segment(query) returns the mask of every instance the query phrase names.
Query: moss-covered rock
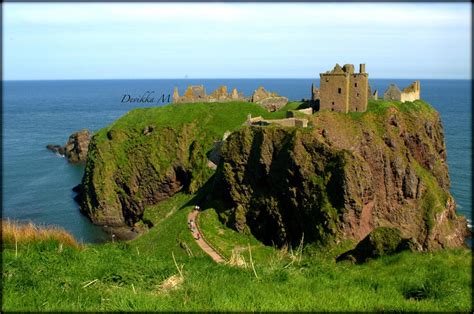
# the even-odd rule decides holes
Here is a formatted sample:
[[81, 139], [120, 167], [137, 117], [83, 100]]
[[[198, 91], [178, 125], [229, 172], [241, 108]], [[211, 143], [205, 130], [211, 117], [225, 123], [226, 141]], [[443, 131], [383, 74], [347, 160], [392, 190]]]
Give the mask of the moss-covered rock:
[[[303, 236], [305, 242], [324, 242], [345, 240], [360, 241], [377, 227], [392, 227], [398, 229], [404, 238], [412, 238], [425, 250], [463, 245], [467, 227], [466, 220], [455, 213], [455, 203], [449, 192], [449, 179], [443, 130], [438, 113], [423, 101], [396, 103], [381, 101], [370, 101], [367, 112], [346, 114], [326, 111], [321, 111], [309, 117], [311, 127], [301, 128], [272, 126], [262, 127], [243, 126], [248, 114], [267, 118], [284, 118], [287, 109], [296, 109], [300, 104], [289, 104], [282, 110], [270, 113], [257, 104], [242, 102], [191, 104], [175, 104], [162, 107], [133, 110], [110, 126], [97, 132], [90, 143], [85, 173], [82, 182], [81, 209], [97, 224], [132, 226], [141, 219], [146, 206], [157, 203], [180, 191], [195, 193], [204, 186], [213, 187], [213, 191], [201, 191], [201, 195], [219, 205], [221, 220], [241, 232], [250, 232], [266, 244], [282, 245], [299, 243]], [[216, 170], [208, 165], [208, 157], [227, 130], [233, 132], [222, 144]]]
[[141, 219], [146, 206], [158, 203], [180, 191], [194, 193], [206, 183], [215, 171], [208, 166], [207, 156], [215, 146], [215, 141], [221, 140], [227, 130], [232, 131], [240, 127], [245, 120], [248, 114], [268, 116], [268, 112], [257, 104], [242, 102], [230, 102], [222, 104], [216, 103], [173, 104], [162, 107], [134, 109], [108, 127], [97, 132], [92, 138], [82, 183], [80, 199], [81, 210], [90, 217], [93, 222], [100, 225], [119, 226], [125, 225], [132, 226]]
[[399, 103], [372, 101], [367, 112], [345, 114], [326, 111], [319, 112], [310, 117], [313, 127], [308, 129], [276, 127], [246, 127], [232, 134], [222, 148], [222, 160], [217, 170], [214, 197], [224, 201], [221, 216], [230, 218], [225, 221], [237, 230], [244, 230], [244, 224], [258, 238], [265, 243], [278, 245], [297, 244], [303, 236], [306, 242], [350, 239], [358, 242], [378, 226], [396, 227], [404, 237], [415, 239], [420, 245], [419, 249], [428, 250], [445, 247], [463, 246], [466, 229], [466, 219], [454, 215], [455, 204], [449, 192], [449, 181], [443, 131], [439, 115], [432, 107], [422, 101]]
[[415, 240], [403, 238], [402, 233], [396, 228], [386, 227], [378, 227], [368, 234], [364, 239], [359, 242], [355, 248], [341, 255], [337, 259], [338, 261], [345, 260], [356, 261], [354, 262], [361, 263], [366, 262], [368, 259], [382, 257], [380, 256], [391, 255], [406, 250], [411, 250], [413, 251], [418, 249], [418, 245]]

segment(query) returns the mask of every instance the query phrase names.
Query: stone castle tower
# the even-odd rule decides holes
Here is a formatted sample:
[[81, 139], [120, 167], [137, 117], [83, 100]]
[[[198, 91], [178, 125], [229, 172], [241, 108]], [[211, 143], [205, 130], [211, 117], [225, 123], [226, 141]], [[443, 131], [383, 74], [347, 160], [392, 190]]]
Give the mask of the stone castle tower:
[[325, 73], [320, 73], [320, 88], [319, 92], [320, 96], [320, 109], [326, 109], [345, 113], [350, 112], [363, 112], [367, 110], [368, 94], [368, 75], [365, 71], [365, 64], [360, 64], [359, 73], [355, 73], [353, 64], [345, 64], [342, 68], [337, 63], [333, 70]]

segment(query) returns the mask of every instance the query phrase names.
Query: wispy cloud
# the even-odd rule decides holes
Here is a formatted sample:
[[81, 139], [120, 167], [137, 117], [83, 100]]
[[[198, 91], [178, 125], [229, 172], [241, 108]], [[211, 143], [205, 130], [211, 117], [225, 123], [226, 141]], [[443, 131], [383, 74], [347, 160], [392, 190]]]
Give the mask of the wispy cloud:
[[[127, 73], [132, 73], [141, 64], [147, 65], [140, 74], [149, 77], [159, 69], [161, 74], [172, 77], [179, 73], [189, 73], [204, 77], [251, 77], [273, 73], [272, 65], [293, 70], [285, 76], [310, 76], [316, 71], [313, 66], [336, 62], [368, 62], [375, 69], [383, 69], [383, 62], [404, 64], [407, 58], [424, 69], [437, 65], [431, 77], [452, 73], [449, 67], [461, 69], [457, 76], [470, 76], [470, 70], [460, 66], [470, 62], [470, 50], [471, 4], [401, 3], [346, 3], [342, 4], [326, 3], [109, 3], [6, 3], [4, 7], [4, 37], [5, 77], [21, 77], [35, 75], [48, 76], [48, 67], [57, 69], [55, 75], [63, 70], [65, 76], [114, 77], [118, 75], [117, 68], [130, 67]], [[417, 75], [416, 66], [408, 69], [405, 75]], [[222, 67], [213, 67], [212, 63], [228, 64], [227, 71]], [[382, 73], [398, 77], [402, 73]], [[86, 70], [92, 63], [95, 68]], [[239, 67], [230, 66], [237, 63]]]

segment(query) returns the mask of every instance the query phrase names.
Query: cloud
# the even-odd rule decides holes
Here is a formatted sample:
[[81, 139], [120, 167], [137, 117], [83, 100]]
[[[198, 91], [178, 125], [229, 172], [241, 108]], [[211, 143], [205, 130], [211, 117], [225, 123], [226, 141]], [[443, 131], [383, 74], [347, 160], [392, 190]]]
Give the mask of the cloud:
[[[400, 72], [406, 72], [400, 66], [410, 59], [414, 65], [410, 70], [432, 67], [443, 67], [446, 73], [451, 73], [449, 59], [470, 65], [470, 52], [471, 4], [405, 3], [215, 3], [5, 3], [4, 8], [4, 77], [28, 77], [34, 75], [48, 77], [49, 70], [53, 67], [64, 72], [66, 77], [79, 77], [78, 69], [92, 66], [96, 76], [117, 77], [119, 68], [132, 73], [143, 63], [150, 68], [142, 75], [152, 76], [165, 65], [171, 69], [162, 75], [173, 77], [177, 73], [200, 73], [195, 75], [220, 77], [229, 75], [254, 77], [268, 73], [272, 67], [285, 69], [287, 77], [306, 72], [311, 76], [317, 63], [321, 66], [338, 62], [365, 62], [381, 68], [389, 61], [398, 66]], [[455, 75], [462, 76], [471, 75], [467, 67]], [[235, 74], [228, 71], [228, 67], [238, 63]], [[215, 62], [223, 66], [212, 67]], [[387, 76], [396, 74], [384, 72]]]
[[[392, 3], [382, 4], [359, 3], [355, 4], [287, 3], [140, 3], [67, 3], [58, 4], [54, 3], [20, 4], [6, 3], [4, 13], [6, 18], [17, 23], [45, 24], [56, 25], [91, 24], [124, 23], [156, 24], [173, 22], [178, 23], [209, 22], [230, 23], [249, 22], [256, 25], [274, 23], [278, 25], [310, 24], [325, 25], [329, 26], [334, 24], [345, 25], [377, 25], [377, 27], [391, 25], [402, 26], [408, 23], [412, 26], [423, 26], [455, 24], [467, 25], [470, 21], [470, 12], [467, 8], [469, 4], [398, 4]], [[465, 10], [454, 10], [460, 6], [465, 6]]]

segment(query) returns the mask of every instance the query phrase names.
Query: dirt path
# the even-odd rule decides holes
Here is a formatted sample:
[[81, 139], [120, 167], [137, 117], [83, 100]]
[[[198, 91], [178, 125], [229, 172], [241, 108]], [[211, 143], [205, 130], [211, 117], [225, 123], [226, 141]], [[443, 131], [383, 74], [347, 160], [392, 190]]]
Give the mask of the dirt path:
[[188, 226], [192, 221], [191, 225], [195, 227], [195, 228], [191, 230], [191, 232], [198, 245], [200, 246], [202, 250], [210, 256], [215, 262], [220, 263], [224, 263], [225, 261], [223, 257], [218, 253], [202, 238], [202, 234], [198, 227], [197, 228], [196, 220], [199, 213], [199, 211], [195, 210], [194, 210], [188, 214]]

